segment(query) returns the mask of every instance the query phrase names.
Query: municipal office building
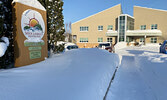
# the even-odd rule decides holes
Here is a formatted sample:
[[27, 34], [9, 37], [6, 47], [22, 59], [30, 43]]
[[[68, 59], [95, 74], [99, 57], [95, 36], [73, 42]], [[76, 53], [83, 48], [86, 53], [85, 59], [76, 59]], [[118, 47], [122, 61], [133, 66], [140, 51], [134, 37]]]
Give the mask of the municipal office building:
[[167, 11], [163, 10], [148, 8], [144, 7], [134, 6], [134, 9], [133, 16], [127, 15], [129, 14], [124, 14], [122, 13], [121, 4], [115, 6], [98, 13], [88, 17], [80, 20], [72, 24], [72, 39], [74, 43], [75, 43], [81, 48], [85, 47], [86, 48], [91, 48], [96, 46], [100, 43], [110, 43], [114, 44], [118, 42], [127, 42], [127, 44], [138, 42], [139, 44], [156, 43], [160, 43], [167, 39], [167, 19], [166, 21], [167, 15]]

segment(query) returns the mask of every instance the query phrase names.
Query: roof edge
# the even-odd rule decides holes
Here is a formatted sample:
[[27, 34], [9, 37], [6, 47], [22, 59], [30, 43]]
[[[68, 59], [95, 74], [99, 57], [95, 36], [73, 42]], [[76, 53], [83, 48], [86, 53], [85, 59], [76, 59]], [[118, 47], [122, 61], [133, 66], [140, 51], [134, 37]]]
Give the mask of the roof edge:
[[143, 7], [134, 5], [134, 7], [136, 7], [148, 9], [152, 10], [163, 11], [167, 12], [167, 10], [159, 9], [153, 8]]

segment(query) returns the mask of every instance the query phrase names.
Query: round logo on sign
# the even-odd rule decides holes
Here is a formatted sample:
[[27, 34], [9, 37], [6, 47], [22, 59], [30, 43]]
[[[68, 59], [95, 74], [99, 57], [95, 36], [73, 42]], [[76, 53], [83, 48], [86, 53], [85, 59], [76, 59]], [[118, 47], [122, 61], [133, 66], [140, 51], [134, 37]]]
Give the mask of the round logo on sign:
[[21, 24], [22, 31], [24, 35], [24, 36], [28, 39], [24, 41], [26, 42], [43, 42], [42, 38], [43, 38], [45, 31], [45, 26], [44, 21], [40, 13], [34, 10], [29, 9], [25, 11], [24, 11], [22, 15]]

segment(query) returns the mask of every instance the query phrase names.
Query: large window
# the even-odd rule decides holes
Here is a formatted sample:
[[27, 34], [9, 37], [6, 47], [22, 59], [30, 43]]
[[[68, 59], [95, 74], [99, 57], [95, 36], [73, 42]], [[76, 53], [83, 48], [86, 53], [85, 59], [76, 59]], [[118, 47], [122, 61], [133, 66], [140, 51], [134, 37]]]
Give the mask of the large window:
[[154, 29], [157, 29], [158, 25], [156, 24], [152, 24], [151, 27], [152, 31]]
[[103, 38], [98, 38], [98, 42], [103, 42]]
[[126, 40], [125, 39], [125, 16], [120, 16], [119, 19], [119, 42]]
[[103, 30], [103, 26], [98, 26], [98, 30], [101, 31]]
[[80, 42], [88, 42], [88, 38], [80, 38]]
[[113, 43], [112, 42], [112, 38], [107, 38], [107, 42]]
[[146, 25], [141, 25], [140, 29], [142, 30], [146, 30]]
[[107, 31], [108, 30], [113, 30], [113, 26], [112, 25], [108, 25]]
[[153, 37], [155, 38], [151, 38], [151, 43], [157, 43], [157, 38]]
[[81, 26], [80, 29], [80, 31], [88, 31], [89, 29], [89, 27], [87, 26]]

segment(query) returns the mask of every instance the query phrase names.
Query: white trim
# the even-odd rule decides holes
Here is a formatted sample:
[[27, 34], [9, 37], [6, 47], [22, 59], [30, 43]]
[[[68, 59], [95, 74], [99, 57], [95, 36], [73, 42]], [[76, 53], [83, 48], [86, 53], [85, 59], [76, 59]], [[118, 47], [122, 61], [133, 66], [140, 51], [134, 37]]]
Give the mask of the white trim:
[[86, 19], [94, 16], [103, 12], [104, 11], [109, 10], [111, 8], [115, 7], [119, 5], [120, 5], [122, 4], [118, 4], [116, 5], [111, 7], [107, 9], [106, 9], [94, 14], [82, 19], [71, 24], [74, 24]]
[[167, 10], [158, 9], [145, 7], [138, 6], [134, 5], [134, 7], [144, 8], [152, 10], [163, 11], [167, 12]]
[[118, 16], [126, 16], [130, 17], [134, 19], [134, 17], [127, 14], [122, 14]]
[[109, 42], [76, 42], [79, 43], [111, 43]]
[[79, 31], [84, 33], [85, 32], [90, 32], [88, 31]]
[[119, 23], [120, 25], [120, 17], [118, 15], [118, 33], [117, 40], [117, 44], [119, 41], [119, 37], [120, 27]]
[[124, 42], [126, 42], [126, 36], [127, 24], [127, 15], [125, 15], [125, 27], [124, 38]]

